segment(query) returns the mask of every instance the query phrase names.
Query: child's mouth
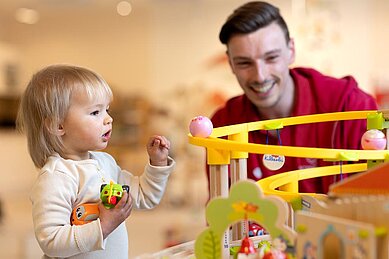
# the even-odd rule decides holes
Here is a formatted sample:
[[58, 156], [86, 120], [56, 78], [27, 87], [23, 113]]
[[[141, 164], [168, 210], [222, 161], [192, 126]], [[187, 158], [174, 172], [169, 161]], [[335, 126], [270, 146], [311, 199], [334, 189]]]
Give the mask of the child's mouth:
[[111, 130], [109, 131], [104, 134], [103, 134], [102, 138], [103, 136], [103, 139], [108, 141], [110, 138], [111, 134]]

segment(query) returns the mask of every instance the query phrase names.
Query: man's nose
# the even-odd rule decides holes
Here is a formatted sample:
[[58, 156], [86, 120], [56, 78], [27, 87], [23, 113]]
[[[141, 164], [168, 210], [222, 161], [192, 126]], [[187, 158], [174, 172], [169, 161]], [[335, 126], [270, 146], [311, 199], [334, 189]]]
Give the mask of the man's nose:
[[255, 75], [258, 82], [264, 82], [267, 78], [268, 74], [268, 70], [267, 65], [260, 61], [257, 61], [255, 67]]

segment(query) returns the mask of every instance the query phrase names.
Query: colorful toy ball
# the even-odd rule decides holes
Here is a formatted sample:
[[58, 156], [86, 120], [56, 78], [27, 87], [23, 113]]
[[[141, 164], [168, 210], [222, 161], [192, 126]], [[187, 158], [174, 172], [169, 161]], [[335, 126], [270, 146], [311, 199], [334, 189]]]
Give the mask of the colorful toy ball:
[[191, 120], [189, 127], [190, 133], [195, 137], [201, 137], [205, 138], [211, 135], [213, 129], [213, 125], [210, 119], [206, 117], [202, 116], [197, 116]]
[[367, 131], [363, 134], [363, 135], [361, 139], [361, 144], [363, 149], [366, 150], [384, 150], [386, 147], [387, 142], [385, 134], [381, 131], [376, 129], [372, 129]]
[[115, 207], [115, 205], [119, 202], [123, 195], [123, 191], [129, 192], [129, 187], [128, 185], [124, 185], [116, 184], [111, 181], [110, 180], [110, 184], [102, 184], [100, 190], [100, 198], [105, 208], [109, 209]]

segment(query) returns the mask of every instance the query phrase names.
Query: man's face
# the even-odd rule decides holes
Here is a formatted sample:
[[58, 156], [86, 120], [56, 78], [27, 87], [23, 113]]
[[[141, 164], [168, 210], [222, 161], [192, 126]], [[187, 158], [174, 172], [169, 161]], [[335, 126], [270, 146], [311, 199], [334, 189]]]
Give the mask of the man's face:
[[[292, 39], [287, 44], [283, 31], [275, 22], [267, 26], [249, 34], [238, 34], [231, 37], [227, 45], [229, 61], [231, 68], [244, 92], [248, 98], [259, 110], [269, 108], [277, 108], [281, 106], [284, 100], [281, 102], [283, 95], [289, 95], [293, 87], [293, 83], [289, 74], [289, 65], [294, 62], [294, 44]], [[289, 98], [293, 98], [293, 96], [283, 96]]]

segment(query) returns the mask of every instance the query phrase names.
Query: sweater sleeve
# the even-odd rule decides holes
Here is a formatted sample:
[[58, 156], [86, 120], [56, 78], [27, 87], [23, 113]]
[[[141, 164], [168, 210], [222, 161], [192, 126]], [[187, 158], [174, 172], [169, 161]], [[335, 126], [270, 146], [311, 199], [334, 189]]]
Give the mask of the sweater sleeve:
[[100, 224], [98, 220], [81, 226], [70, 226], [70, 217], [72, 210], [72, 205], [76, 198], [78, 186], [75, 179], [64, 173], [56, 171], [52, 172], [45, 171], [41, 173], [33, 187], [31, 194], [33, 223], [34, 223], [34, 229], [37, 240], [43, 252], [50, 257], [67, 257], [90, 251], [105, 249]]
[[166, 188], [168, 179], [173, 170], [175, 166], [175, 161], [169, 157], [168, 162], [168, 166], [153, 166], [149, 164], [146, 165], [143, 174], [140, 176], [134, 176], [124, 170], [121, 176], [120, 182], [130, 185], [130, 189], [131, 195], [134, 201], [134, 206], [139, 209], [150, 209], [154, 207], [159, 204], [162, 198]]

